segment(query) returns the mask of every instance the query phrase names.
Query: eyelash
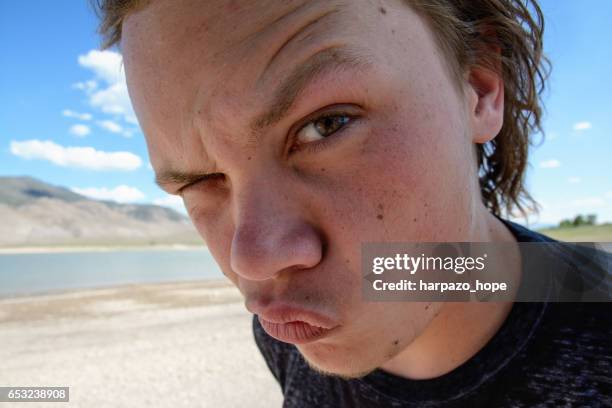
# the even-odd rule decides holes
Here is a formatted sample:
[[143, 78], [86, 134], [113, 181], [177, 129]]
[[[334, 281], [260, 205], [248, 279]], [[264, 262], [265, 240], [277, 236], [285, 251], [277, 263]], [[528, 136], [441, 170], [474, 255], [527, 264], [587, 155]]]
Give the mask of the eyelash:
[[199, 183], [204, 182], [208, 182], [212, 180], [219, 179], [219, 178], [224, 179], [225, 175], [221, 173], [209, 173], [211, 174], [206, 174], [201, 177], [195, 181], [189, 183], [179, 188], [177, 192], [178, 195], [181, 195], [186, 188], [191, 187]]
[[[324, 113], [309, 119], [300, 125], [295, 132], [292, 132], [291, 138], [292, 142], [289, 149], [289, 154], [293, 154], [297, 152], [305, 151], [309, 153], [316, 153], [328, 147], [330, 143], [334, 143], [336, 140], [336, 136], [349, 128], [358, 120], [358, 116], [344, 111], [333, 111]], [[344, 124], [340, 128], [321, 140], [313, 142], [309, 142], [301, 144], [296, 144], [297, 133], [313, 123], [329, 118], [333, 118], [334, 117], [345, 117], [349, 118], [348, 123]]]

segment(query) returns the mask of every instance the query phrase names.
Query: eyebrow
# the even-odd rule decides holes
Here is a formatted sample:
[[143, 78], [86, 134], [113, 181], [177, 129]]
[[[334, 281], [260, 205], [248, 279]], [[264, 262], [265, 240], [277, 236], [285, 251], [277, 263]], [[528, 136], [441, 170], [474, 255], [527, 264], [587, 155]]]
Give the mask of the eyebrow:
[[[336, 46], [325, 48], [312, 55], [291, 71], [274, 93], [270, 103], [264, 113], [258, 116], [252, 121], [250, 126], [255, 135], [261, 134], [262, 130], [280, 121], [290, 110], [299, 96], [307, 87], [311, 83], [321, 76], [328, 73], [356, 69], [363, 69], [373, 64], [366, 56], [347, 46]], [[155, 177], [155, 183], [161, 188], [173, 185], [186, 185], [206, 178], [211, 173], [207, 172], [192, 172], [173, 169], [167, 169], [159, 172]]]
[[354, 49], [347, 46], [337, 45], [325, 48], [312, 55], [305, 61], [293, 69], [289, 75], [283, 80], [275, 92], [267, 108], [264, 113], [255, 118], [251, 124], [251, 128], [256, 134], [281, 120], [292, 107], [299, 96], [309, 84], [319, 77], [330, 72], [344, 71], [354, 69], [362, 69], [371, 65], [371, 61], [366, 56]]

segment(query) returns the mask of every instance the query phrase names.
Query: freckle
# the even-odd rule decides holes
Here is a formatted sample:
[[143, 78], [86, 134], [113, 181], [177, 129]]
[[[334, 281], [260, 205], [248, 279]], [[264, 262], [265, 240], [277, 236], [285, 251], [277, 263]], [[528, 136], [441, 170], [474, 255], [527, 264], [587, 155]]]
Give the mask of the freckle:
[[349, 261], [351, 260], [347, 259], [344, 261], [348, 264], [351, 262]]
[[413, 218], [413, 222], [416, 222], [417, 220], [417, 218]]
[[385, 14], [386, 14], [386, 9], [384, 7], [380, 7], [379, 9], [380, 13]]
[[307, 295], [305, 298], [305, 300], [310, 300], [310, 296]]
[[394, 340], [393, 343], [393, 345], [398, 345], [399, 344], [399, 340]]
[[378, 208], [381, 210], [383, 210], [383, 205], [382, 204], [378, 204]]
[[327, 170], [324, 168], [319, 169], [323, 172], [324, 172]]
[[392, 34], [395, 34], [395, 30], [393, 29], [391, 30]]
[[429, 304], [425, 306], [425, 310], [429, 310], [428, 309], [430, 305]]
[[251, 160], [251, 156], [247, 156], [249, 157], [246, 159], [250, 161]]
[[378, 214], [377, 217], [377, 219], [382, 220], [383, 219], [383, 215], [382, 214]]

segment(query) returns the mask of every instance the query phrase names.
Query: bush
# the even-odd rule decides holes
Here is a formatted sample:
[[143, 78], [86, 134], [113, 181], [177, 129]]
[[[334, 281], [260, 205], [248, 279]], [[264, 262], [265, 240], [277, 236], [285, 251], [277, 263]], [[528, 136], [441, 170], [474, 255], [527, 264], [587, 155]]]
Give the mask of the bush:
[[573, 220], [571, 219], [565, 219], [560, 222], [559, 225], [560, 228], [577, 227], [586, 225], [588, 226], [592, 226], [596, 225], [597, 216], [594, 214], [583, 215], [579, 214], [580, 215], [575, 216]]

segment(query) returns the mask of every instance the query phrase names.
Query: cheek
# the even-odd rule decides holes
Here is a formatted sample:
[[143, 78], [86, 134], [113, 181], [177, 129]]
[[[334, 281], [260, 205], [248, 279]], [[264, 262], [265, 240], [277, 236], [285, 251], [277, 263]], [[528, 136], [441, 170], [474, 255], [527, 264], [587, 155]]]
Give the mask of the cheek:
[[221, 269], [225, 276], [238, 287], [238, 278], [236, 274], [232, 272], [229, 264], [230, 260], [231, 244], [233, 236], [233, 228], [231, 222], [228, 222], [229, 218], [229, 214], [221, 211], [205, 214], [192, 209], [189, 213], [192, 222], [200, 235], [204, 240], [211, 254]]
[[432, 114], [426, 108], [403, 115], [398, 114], [386, 121], [390, 126], [373, 129], [371, 135], [364, 144], [360, 158], [361, 165], [355, 166], [358, 170], [350, 176], [360, 182], [361, 194], [367, 206], [367, 214], [362, 214], [361, 220], [374, 229], [378, 229], [385, 240], [452, 241], [461, 237], [457, 235], [458, 225], [468, 212], [474, 191], [470, 188], [473, 162], [469, 145], [465, 138], [465, 128], [457, 112], [442, 109]]
[[425, 240], [429, 238], [431, 220], [437, 197], [430, 171], [426, 165], [427, 160], [423, 154], [428, 151], [427, 141], [419, 140], [418, 136], [398, 125], [387, 128], [373, 129], [358, 153], [343, 160], [345, 170], [335, 173], [334, 177], [337, 184], [332, 195], [334, 199], [329, 202], [330, 214], [329, 225], [336, 225], [335, 235], [357, 244], [368, 241], [394, 241]]

